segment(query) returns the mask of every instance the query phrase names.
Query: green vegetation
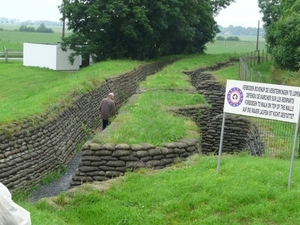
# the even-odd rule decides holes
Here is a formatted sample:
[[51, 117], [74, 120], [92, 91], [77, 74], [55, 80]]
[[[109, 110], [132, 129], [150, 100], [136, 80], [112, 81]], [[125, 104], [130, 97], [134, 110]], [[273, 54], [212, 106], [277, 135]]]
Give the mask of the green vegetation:
[[[91, 54], [95, 62], [109, 59], [121, 59], [128, 58], [140, 60], [153, 59], [165, 56], [180, 54], [196, 54], [203, 53], [204, 46], [207, 42], [212, 41], [215, 36], [219, 31], [217, 24], [214, 17], [220, 10], [226, 8], [233, 0], [229, 0], [207, 1], [204, 5], [201, 0], [175, 0], [154, 2], [150, 0], [124, 1], [107, 1], [100, 4], [93, 4], [83, 1], [65, 1], [61, 4], [60, 9], [64, 19], [68, 20], [68, 29], [73, 32], [67, 37], [63, 39], [62, 47], [70, 47], [74, 52], [71, 56]], [[84, 21], [81, 15], [85, 15]]]
[[54, 171], [48, 174], [42, 178], [41, 183], [43, 185], [45, 185], [51, 183], [53, 181], [57, 180], [59, 177], [60, 179], [60, 177], [62, 173], [66, 173], [67, 169], [66, 165], [65, 167], [64, 165], [61, 169]]
[[54, 33], [54, 32], [51, 28], [47, 28], [44, 24], [43, 22], [36, 30], [34, 27], [28, 27], [25, 25], [21, 25], [21, 28], [20, 26], [19, 31], [24, 32], [32, 32], [47, 33]]
[[[220, 24], [219, 26], [220, 34], [223, 35], [229, 34], [232, 35], [245, 36], [249, 36], [256, 37], [257, 35], [258, 30], [257, 26], [253, 27], [248, 27], [236, 26], [230, 25], [227, 27], [222, 27]], [[264, 36], [265, 32], [264, 28], [260, 27], [259, 30], [260, 35], [261, 37]]]
[[[143, 169], [136, 173], [129, 173], [119, 179], [121, 180], [105, 192], [101, 191], [101, 185], [92, 187], [91, 185], [83, 186], [77, 190], [72, 190], [68, 193], [62, 193], [52, 201], [42, 200], [35, 204], [22, 201], [21, 205], [31, 212], [32, 224], [47, 225], [57, 224], [64, 225], [86, 225], [101, 224], [105, 225], [116, 224], [148, 225], [159, 224], [178, 224], [182, 225], [215, 224], [229, 225], [236, 224], [300, 224], [299, 212], [300, 190], [299, 186], [300, 176], [300, 171], [295, 169], [290, 192], [287, 188], [288, 175], [290, 160], [246, 156], [245, 154], [231, 156], [223, 155], [221, 163], [220, 174], [216, 174], [217, 157], [211, 156], [194, 156], [184, 163], [177, 163], [173, 167], [158, 171]], [[299, 168], [300, 162], [295, 160], [294, 168]]]
[[226, 38], [222, 36], [217, 36], [216, 39], [218, 41], [240, 41], [239, 37], [235, 36], [231, 36]]
[[[98, 187], [83, 186], [79, 189], [60, 194], [51, 201], [44, 199], [35, 204], [25, 201], [28, 192], [14, 194], [14, 200], [26, 209], [31, 212], [32, 224], [44, 225], [61, 224], [59, 225], [126, 224], [229, 224], [300, 224], [298, 208], [300, 192], [299, 186], [300, 174], [299, 170], [294, 170], [291, 191], [286, 190], [290, 160], [261, 157], [251, 157], [243, 153], [234, 156], [223, 155], [221, 165], [221, 174], [216, 174], [217, 157], [211, 156], [194, 156], [186, 162], [176, 163], [173, 167], [159, 171], [148, 169], [142, 169], [137, 173], [129, 173], [119, 179], [119, 183], [112, 186], [108, 191], [104, 192]], [[115, 122], [119, 124], [120, 131], [111, 135], [114, 141], [118, 138], [128, 143], [148, 139], [144, 136], [139, 137], [135, 134], [145, 133], [153, 143], [161, 142], [161, 137], [165, 136], [172, 140], [187, 135], [198, 136], [198, 128], [189, 120], [173, 116], [168, 110], [178, 106], [205, 102], [201, 95], [191, 93], [189, 79], [182, 72], [212, 65], [243, 54], [255, 50], [255, 42], [247, 41], [241, 46], [231, 45], [223, 46], [218, 42], [208, 45], [207, 54], [192, 55], [188, 57], [179, 56], [182, 59], [151, 76], [141, 83], [141, 88], [146, 91], [131, 103], [122, 108]], [[0, 106], [0, 125], [6, 123], [43, 112], [54, 107], [58, 108], [71, 103], [72, 96], [88, 91], [101, 84], [104, 79], [131, 70], [144, 62], [119, 60], [99, 63], [76, 72], [64, 72], [32, 67], [23, 67], [20, 62], [0, 63], [0, 68], [8, 72], [0, 75]], [[238, 79], [238, 63], [233, 63], [232, 66], [212, 72], [223, 85], [227, 79]], [[266, 63], [254, 68], [271, 74], [270, 65]], [[151, 126], [152, 118], [157, 118], [160, 125], [156, 127]], [[50, 181], [57, 174], [51, 174], [45, 177], [45, 183]], [[127, 128], [126, 121], [131, 122], [131, 127], [136, 128], [136, 133]], [[140, 120], [143, 115], [143, 127], [133, 124]], [[168, 122], [175, 126], [164, 130]], [[146, 121], [144, 114], [150, 114], [150, 119]], [[299, 167], [299, 161], [295, 161], [294, 167]], [[35, 39], [39, 34], [35, 34], [30, 38]], [[114, 137], [119, 132], [121, 137]], [[54, 34], [43, 34], [53, 37]]]
[[297, 72], [300, 68], [300, 63], [299, 65], [300, 57], [299, 45], [300, 39], [299, 35], [300, 29], [300, 23], [299, 10], [300, 0], [290, 0], [284, 1], [276, 0], [268, 1], [262, 0], [258, 0], [258, 5], [263, 15], [262, 19], [264, 23], [264, 25], [266, 32], [266, 41], [268, 52], [270, 52], [272, 56], [273, 60], [278, 68]]
[[124, 72], [132, 70], [143, 63], [138, 61], [121, 60], [117, 61], [108, 61], [96, 64], [81, 70], [78, 72], [69, 72], [55, 71], [43, 68], [25, 67], [19, 62], [0, 62], [1, 70], [10, 72], [0, 74], [1, 81], [0, 86], [1, 92], [0, 97], [1, 111], [0, 125], [16, 120], [25, 118], [29, 116], [44, 113], [46, 110], [55, 108], [58, 109], [65, 105], [70, 103], [73, 99], [74, 95], [90, 91], [104, 81], [104, 79]]
[[[229, 50], [229, 48], [232, 53], [245, 54], [252, 52], [256, 50], [256, 41], [244, 41], [243, 39], [240, 41], [216, 41], [212, 43], [209, 43], [206, 45], [207, 47], [206, 53], [213, 54], [228, 53]], [[265, 49], [265, 43], [263, 42], [259, 42], [259, 48], [260, 50]]]
[[228, 79], [235, 80], [239, 80], [238, 74], [239, 72], [239, 63], [236, 62], [231, 64], [233, 65], [222, 69], [218, 71], [214, 71], [212, 72], [216, 77], [219, 83], [225, 86]]
[[[202, 96], [196, 93], [187, 93], [193, 89], [189, 77], [184, 74], [183, 71], [193, 70], [202, 66], [210, 66], [216, 63], [228, 60], [228, 58], [236, 56], [235, 54], [213, 55], [208, 55], [202, 54], [188, 57], [177, 61], [154, 75], [148, 77], [145, 81], [140, 84], [141, 88], [146, 92], [140, 95], [140, 97], [129, 105], [119, 110], [120, 114], [113, 120], [119, 126], [107, 128], [105, 133], [97, 136], [94, 141], [101, 143], [109, 142], [116, 143], [128, 143], [132, 144], [147, 143], [158, 145], [164, 142], [170, 142], [187, 137], [199, 138], [199, 129], [194, 122], [184, 117], [174, 116], [170, 111], [170, 107], [175, 107], [199, 104], [207, 104]], [[231, 78], [238, 79], [238, 73], [230, 74]], [[226, 79], [228, 73], [222, 77]]]
[[115, 143], [127, 143], [131, 144], [148, 143], [156, 145], [159, 145], [164, 142], [169, 142], [178, 140], [184, 137], [195, 138], [199, 139], [199, 129], [197, 125], [189, 119], [172, 115], [170, 112], [167, 112], [168, 107], [173, 106], [179, 106], [193, 104], [205, 103], [203, 97], [197, 94], [191, 94], [162, 91], [157, 90], [152, 92], [147, 92], [141, 95], [139, 99], [122, 109], [121, 112], [114, 121], [118, 126], [112, 128], [112, 127], [107, 128], [105, 135], [99, 135], [93, 140], [102, 143], [112, 142]]
[[61, 41], [61, 33], [38, 33], [26, 32], [22, 32], [11, 30], [2, 30], [4, 31], [0, 31], [1, 38], [0, 43], [0, 47], [2, 52], [2, 48], [5, 47], [9, 50], [14, 49], [23, 50], [23, 43], [49, 43], [51, 44], [56, 43]]

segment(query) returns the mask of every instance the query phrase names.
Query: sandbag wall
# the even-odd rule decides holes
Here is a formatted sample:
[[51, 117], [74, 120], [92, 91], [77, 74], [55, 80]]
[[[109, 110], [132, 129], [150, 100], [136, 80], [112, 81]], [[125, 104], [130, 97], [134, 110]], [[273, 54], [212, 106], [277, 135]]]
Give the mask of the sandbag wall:
[[136, 144], [132, 145], [126, 144], [117, 144], [117, 145], [109, 143], [103, 144], [99, 144], [91, 142], [87, 142], [82, 148], [82, 157], [76, 174], [72, 176], [71, 186], [78, 186], [85, 182], [102, 181], [123, 175], [127, 171], [132, 171], [141, 168], [147, 168], [160, 169], [171, 165], [177, 161], [182, 161], [189, 156], [193, 154], [200, 153], [200, 145], [198, 140], [194, 139], [183, 139], [175, 142], [163, 144], [161, 148], [148, 144]]
[[[219, 149], [223, 115], [223, 109], [225, 94], [225, 88], [217, 82], [216, 78], [211, 74], [207, 73], [202, 70], [198, 69], [199, 70], [184, 72], [191, 77], [192, 84], [196, 87], [198, 93], [203, 94], [206, 100], [211, 106], [202, 112], [199, 119], [199, 123], [201, 131], [202, 140], [201, 141], [201, 151], [205, 154], [211, 154], [209, 153], [217, 154]], [[226, 114], [225, 121], [223, 142], [222, 145], [222, 152], [226, 152], [230, 154], [244, 150], [248, 151], [253, 155], [262, 155], [264, 152], [264, 143], [261, 137], [259, 127], [248, 119], [237, 115], [232, 115]], [[222, 64], [220, 64], [215, 68], [219, 69]], [[209, 69], [213, 70], [214, 66]]]
[[4, 125], [0, 127], [0, 182], [7, 186], [11, 190], [15, 190], [19, 188], [24, 188], [32, 185], [39, 184], [44, 176], [61, 168], [68, 164], [76, 150], [76, 146], [83, 141], [91, 129], [95, 129], [99, 127], [99, 104], [102, 98], [106, 96], [110, 92], [114, 92], [119, 106], [123, 103], [136, 91], [139, 82], [145, 79], [147, 75], [153, 74], [171, 62], [160, 62], [141, 66], [131, 72], [125, 73], [107, 80], [104, 84], [89, 93], [74, 98], [73, 104], [69, 107], [64, 109], [54, 108], [47, 114], [33, 117], [20, 121], [16, 121], [8, 125]]

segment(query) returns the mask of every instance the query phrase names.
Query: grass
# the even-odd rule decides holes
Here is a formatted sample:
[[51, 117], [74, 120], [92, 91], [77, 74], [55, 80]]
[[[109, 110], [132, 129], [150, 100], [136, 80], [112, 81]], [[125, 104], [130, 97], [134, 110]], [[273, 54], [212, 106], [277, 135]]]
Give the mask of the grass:
[[111, 77], [124, 72], [129, 71], [142, 64], [140, 61], [119, 60], [117, 61], [108, 61], [96, 64], [84, 69], [82, 69], [78, 72], [72, 72], [54, 71], [49, 69], [33, 67], [24, 67], [21, 62], [0, 62], [1, 70], [10, 72], [6, 73], [1, 73], [0, 76], [1, 81], [0, 86], [1, 91], [0, 98], [0, 126], [8, 123], [34, 115], [44, 113], [47, 109], [59, 108], [72, 101], [72, 97], [71, 93], [76, 94], [84, 93], [91, 90], [102, 83], [106, 78]]
[[61, 41], [61, 37], [62, 37], [61, 33], [38, 33], [26, 32], [22, 32], [11, 30], [2, 30], [4, 31], [0, 31], [0, 37], [1, 35], [0, 44], [1, 50], [4, 46], [9, 51], [14, 49], [23, 50], [23, 43], [52, 43], [50, 44], [56, 43]]
[[[258, 124], [259, 127], [262, 134], [261, 135], [265, 144], [265, 154], [271, 157], [275, 157], [289, 159], [292, 152], [296, 125], [292, 123], [288, 123], [280, 121], [255, 118], [252, 117], [251, 120]], [[299, 151], [300, 138], [299, 133], [298, 138], [298, 142], [296, 145]], [[300, 152], [295, 155], [299, 157]]]
[[[291, 190], [287, 190], [287, 185], [290, 161], [288, 160], [259, 157], [252, 157], [244, 154], [230, 156], [224, 155], [221, 162], [220, 174], [216, 174], [217, 157], [195, 155], [186, 162], [177, 164], [170, 168], [159, 171], [143, 169], [136, 173], [129, 173], [121, 178], [121, 183], [114, 185], [106, 192], [84, 188], [69, 193], [63, 193], [56, 198], [57, 206], [43, 200], [34, 205], [27, 202], [20, 202], [22, 206], [31, 211], [32, 223], [41, 225], [52, 224], [70, 224], [74, 225], [113, 224], [151, 225], [178, 224], [182, 225], [203, 224], [229, 225], [236, 224], [296, 224], [300, 223], [299, 207], [300, 193], [299, 185], [300, 181], [300, 173], [296, 168], [293, 174]], [[294, 167], [298, 168], [300, 161], [295, 161]]]
[[235, 63], [237, 62], [233, 63], [232, 62], [232, 66], [229, 66], [220, 70], [216, 71], [212, 71], [211, 73], [214, 74], [218, 81], [218, 82], [224, 86], [225, 86], [228, 79], [233, 80], [239, 80], [239, 63]]
[[[130, 144], [149, 143], [157, 146], [165, 142], [172, 142], [182, 138], [192, 137], [199, 139], [199, 129], [195, 123], [184, 117], [175, 116], [167, 109], [170, 107], [175, 107], [200, 104], [207, 104], [203, 96], [196, 93], [191, 84], [190, 78], [182, 72], [195, 69], [201, 67], [201, 62], [205, 66], [210, 66], [218, 62], [226, 61], [229, 58], [235, 56], [226, 54], [217, 56], [201, 54], [184, 58], [165, 68], [154, 75], [150, 76], [139, 85], [146, 91], [136, 100], [128, 106], [120, 109], [120, 113], [113, 121], [119, 125], [107, 128], [105, 133], [98, 133], [94, 141], [100, 143], [110, 142], [113, 143], [126, 143]], [[236, 73], [230, 76], [238, 80], [238, 74]], [[192, 89], [194, 93], [189, 93]]]
[[[242, 53], [244, 54], [255, 51], [256, 49], [256, 40], [253, 40], [245, 41], [242, 40], [237, 42], [227, 41], [215, 41], [214, 43], [210, 43], [206, 45], [207, 47], [206, 53], [213, 54], [218, 54], [231, 52], [234, 53]], [[258, 47], [261, 50], [265, 49], [265, 42], [260, 41]]]
[[141, 95], [138, 100], [124, 107], [120, 110], [120, 113], [114, 121], [119, 126], [111, 128], [112, 127], [107, 128], [105, 134], [99, 133], [93, 141], [100, 143], [105, 143], [109, 142], [116, 143], [125, 143], [132, 144], [149, 143], [155, 145], [159, 145], [164, 142], [171, 142], [186, 137], [195, 138], [199, 139], [199, 129], [195, 123], [184, 117], [173, 116], [171, 113], [166, 111], [168, 107], [173, 106], [192, 105], [194, 104], [205, 103], [204, 99], [201, 95], [195, 94], [179, 93], [168, 91], [158, 91], [153, 92], [147, 92]]
[[[287, 191], [287, 184], [290, 160], [283, 159], [262, 157], [251, 157], [245, 154], [231, 155], [223, 155], [221, 165], [221, 174], [216, 174], [217, 157], [213, 156], [194, 156], [186, 162], [176, 163], [173, 167], [159, 171], [142, 169], [136, 173], [129, 173], [121, 178], [121, 183], [112, 186], [108, 191], [94, 190], [84, 186], [76, 192], [62, 193], [56, 197], [56, 205], [51, 204], [46, 200], [42, 200], [35, 204], [26, 201], [24, 195], [14, 196], [15, 201], [27, 210], [31, 212], [32, 224], [44, 225], [57, 224], [63, 225], [122, 224], [160, 224], [190, 224], [300, 224], [299, 206], [300, 184], [300, 173], [298, 169], [294, 170], [291, 190]], [[191, 86], [188, 79], [182, 72], [213, 64], [249, 51], [247, 49], [253, 49], [253, 43], [247, 45], [227, 46], [209, 45], [206, 54], [187, 57], [164, 69], [154, 76], [150, 77], [140, 85], [147, 91], [129, 105], [120, 110], [120, 115], [114, 120], [119, 123], [129, 121], [129, 126], [125, 124], [121, 131], [113, 134], [123, 135], [128, 131], [128, 136], [121, 137], [126, 143], [137, 140], [137, 134], [143, 133], [146, 135], [137, 141], [149, 140], [149, 136], [153, 136], [153, 143], [160, 142], [159, 138], [166, 137], [171, 140], [186, 135], [199, 135], [194, 123], [184, 118], [176, 117], [166, 112], [171, 107], [199, 103], [205, 103], [200, 95], [190, 93]], [[76, 73], [67, 73], [38, 68], [24, 67], [18, 62], [0, 63], [0, 66], [8, 73], [0, 75], [1, 82], [0, 109], [0, 125], [36, 114], [42, 113], [47, 109], [64, 105], [64, 101], [69, 102], [69, 93], [82, 93], [92, 89], [101, 83], [102, 79], [119, 74], [136, 67], [144, 62], [126, 61], [108, 61], [91, 66]], [[221, 83], [238, 77], [238, 64], [234, 63], [232, 67], [213, 72]], [[135, 121], [141, 121], [142, 127], [138, 127]], [[300, 166], [299, 161], [295, 161], [295, 169]], [[136, 127], [135, 133], [128, 128]], [[158, 123], [153, 123], [153, 118], [157, 118]], [[149, 132], [156, 129], [153, 135]], [[150, 118], [145, 118], [146, 113]]]

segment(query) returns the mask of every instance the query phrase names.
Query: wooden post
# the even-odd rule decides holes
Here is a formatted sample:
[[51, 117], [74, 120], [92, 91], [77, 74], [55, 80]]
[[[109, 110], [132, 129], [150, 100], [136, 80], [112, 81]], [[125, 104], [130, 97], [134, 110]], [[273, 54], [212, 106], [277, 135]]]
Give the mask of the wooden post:
[[248, 70], [247, 65], [245, 62], [244, 67], [245, 77], [245, 81], [247, 81]]
[[239, 76], [240, 80], [244, 80], [242, 78], [242, 71], [241, 73], [242, 65], [242, 57], [240, 57], [239, 70]]
[[258, 51], [259, 35], [259, 28], [260, 22], [258, 19], [258, 23], [257, 36], [257, 40], [256, 47], [256, 51]]
[[246, 63], [249, 64], [250, 62], [250, 56], [248, 52], [247, 54], [247, 58]]
[[5, 62], [8, 62], [8, 51], [4, 46], [3, 48], [5, 56]]

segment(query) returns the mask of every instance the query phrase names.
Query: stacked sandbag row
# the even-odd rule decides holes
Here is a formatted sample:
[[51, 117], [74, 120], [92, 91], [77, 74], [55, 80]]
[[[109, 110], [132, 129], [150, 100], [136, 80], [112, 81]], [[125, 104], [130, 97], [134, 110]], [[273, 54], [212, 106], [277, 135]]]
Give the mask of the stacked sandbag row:
[[191, 118], [200, 128], [200, 124], [201, 120], [200, 121], [201, 115], [202, 115], [206, 113], [208, 109], [207, 106], [208, 105], [204, 105], [200, 104], [202, 105], [190, 105], [176, 108], [170, 109], [173, 112], [178, 115], [180, 115]]
[[198, 140], [194, 139], [183, 139], [176, 142], [163, 144], [161, 148], [148, 144], [111, 144], [113, 143], [99, 144], [88, 141], [82, 148], [82, 157], [76, 174], [72, 177], [71, 186], [75, 186], [80, 185], [85, 182], [102, 181], [124, 175], [125, 172], [135, 170], [141, 168], [147, 168], [160, 169], [169, 166], [175, 162], [184, 160], [189, 156], [193, 154], [200, 153], [200, 145]]
[[[198, 94], [203, 94], [209, 105], [207, 110], [200, 115], [200, 126], [202, 137], [201, 146], [202, 152], [207, 154], [212, 153], [216, 154], [219, 149], [222, 124], [224, 101], [226, 88], [222, 86], [212, 74], [206, 73], [199, 69], [194, 71], [186, 72], [187, 75], [191, 76], [192, 83], [196, 87]], [[245, 150], [249, 151], [253, 155], [262, 155], [264, 152], [264, 145], [261, 137], [259, 128], [248, 120], [240, 116], [232, 115], [227, 114], [225, 118], [224, 136], [222, 146], [223, 151], [229, 153]], [[215, 68], [219, 68], [225, 65], [220, 64]]]
[[[231, 115], [227, 114], [225, 118], [225, 124], [224, 128], [222, 148], [222, 152], [226, 152], [230, 154], [243, 150], [247, 150], [247, 144], [249, 141], [249, 134], [251, 126], [251, 122], [249, 120], [236, 115]], [[220, 114], [210, 121], [210, 123], [206, 125], [207, 130], [205, 134], [203, 134], [202, 139], [201, 148], [203, 153], [218, 153], [220, 142], [223, 114]]]

